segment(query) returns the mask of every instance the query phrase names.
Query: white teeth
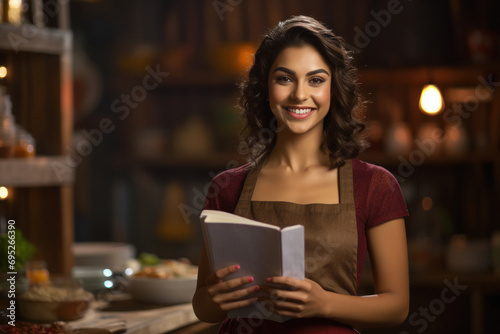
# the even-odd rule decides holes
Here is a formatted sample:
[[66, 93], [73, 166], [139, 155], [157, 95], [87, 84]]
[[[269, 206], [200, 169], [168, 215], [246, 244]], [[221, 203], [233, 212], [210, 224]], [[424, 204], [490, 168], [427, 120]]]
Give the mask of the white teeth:
[[303, 109], [299, 109], [285, 108], [289, 111], [297, 114], [303, 114], [311, 112], [312, 110], [311, 108]]

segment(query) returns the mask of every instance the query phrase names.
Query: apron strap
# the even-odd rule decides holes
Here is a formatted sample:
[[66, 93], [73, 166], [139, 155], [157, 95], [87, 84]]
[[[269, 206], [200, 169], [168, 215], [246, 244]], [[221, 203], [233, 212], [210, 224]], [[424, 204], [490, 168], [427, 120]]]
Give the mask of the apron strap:
[[354, 204], [353, 183], [353, 179], [352, 162], [350, 159], [345, 161], [345, 164], [339, 168], [339, 203], [346, 204]]
[[[237, 206], [235, 210], [235, 214], [247, 216], [251, 209], [251, 200], [260, 170], [261, 170], [263, 163], [261, 162], [251, 169], [245, 180], [244, 184]], [[350, 159], [345, 161], [345, 164], [339, 168], [339, 180], [338, 184], [339, 190], [339, 203], [346, 204], [354, 204], [352, 162]]]
[[251, 201], [259, 173], [262, 167], [263, 163], [261, 162], [256, 165], [251, 169], [244, 182], [243, 188], [240, 195], [237, 205], [234, 212], [237, 215], [244, 217], [251, 217]]

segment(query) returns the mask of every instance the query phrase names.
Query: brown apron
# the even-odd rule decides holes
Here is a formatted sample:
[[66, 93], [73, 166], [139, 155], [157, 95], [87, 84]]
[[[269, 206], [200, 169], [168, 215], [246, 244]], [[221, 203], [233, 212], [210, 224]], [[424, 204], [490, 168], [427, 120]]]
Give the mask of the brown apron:
[[298, 224], [304, 225], [305, 237], [305, 277], [317, 282], [326, 290], [342, 294], [355, 295], [357, 288], [357, 230], [353, 191], [352, 165], [351, 160], [347, 160], [344, 166], [339, 168], [339, 204], [298, 204], [289, 202], [271, 201], [251, 201], [255, 186], [262, 164], [258, 165], [250, 171], [246, 179], [234, 214], [282, 227]]
[[[262, 164], [258, 165], [249, 172], [245, 181], [244, 186], [234, 213], [238, 215], [283, 227], [298, 224], [304, 225], [305, 237], [305, 277], [317, 282], [326, 290], [343, 294], [355, 295], [357, 286], [357, 229], [353, 193], [352, 165], [349, 159], [345, 165], [339, 168], [339, 204], [308, 204], [304, 205], [287, 202], [269, 201], [251, 201], [253, 192]], [[252, 325], [251, 319], [227, 318], [219, 329], [219, 333], [239, 333], [272, 334], [280, 333], [295, 334], [347, 334], [360, 333], [351, 327], [329, 319], [317, 318], [293, 319], [281, 323], [265, 320], [261, 323]]]

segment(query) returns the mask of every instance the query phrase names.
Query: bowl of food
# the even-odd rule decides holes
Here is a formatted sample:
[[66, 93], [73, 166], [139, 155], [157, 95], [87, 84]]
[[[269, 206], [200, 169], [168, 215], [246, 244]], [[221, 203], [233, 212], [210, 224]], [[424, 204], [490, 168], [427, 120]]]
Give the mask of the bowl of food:
[[59, 279], [30, 286], [28, 290], [19, 297], [18, 302], [20, 315], [26, 320], [36, 322], [70, 321], [77, 320], [85, 316], [90, 307], [93, 300], [93, 295], [82, 288], [80, 283], [76, 280], [68, 279]]
[[187, 303], [191, 301], [196, 288], [197, 272], [198, 268], [186, 261], [170, 260], [161, 260], [159, 264], [144, 266], [137, 272], [130, 277], [128, 281], [128, 290], [134, 300], [146, 303], [169, 304], [169, 305]]

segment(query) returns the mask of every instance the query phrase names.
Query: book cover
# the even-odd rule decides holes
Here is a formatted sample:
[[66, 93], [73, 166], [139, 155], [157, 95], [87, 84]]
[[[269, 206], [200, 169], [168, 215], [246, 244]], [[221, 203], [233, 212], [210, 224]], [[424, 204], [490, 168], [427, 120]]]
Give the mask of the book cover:
[[[240, 264], [240, 270], [227, 276], [225, 280], [249, 275], [254, 277], [254, 281], [248, 285], [261, 285], [266, 283], [265, 278], [273, 276], [288, 276], [304, 280], [304, 227], [300, 225], [291, 226], [281, 229], [276, 226], [241, 217], [230, 213], [214, 210], [203, 210], [200, 216], [202, 224], [205, 242], [212, 271], [231, 265]], [[266, 309], [263, 302], [258, 301], [252, 305], [228, 312], [228, 317], [256, 318], [284, 322], [287, 318], [281, 317]], [[257, 297], [264, 292], [256, 292]]]

